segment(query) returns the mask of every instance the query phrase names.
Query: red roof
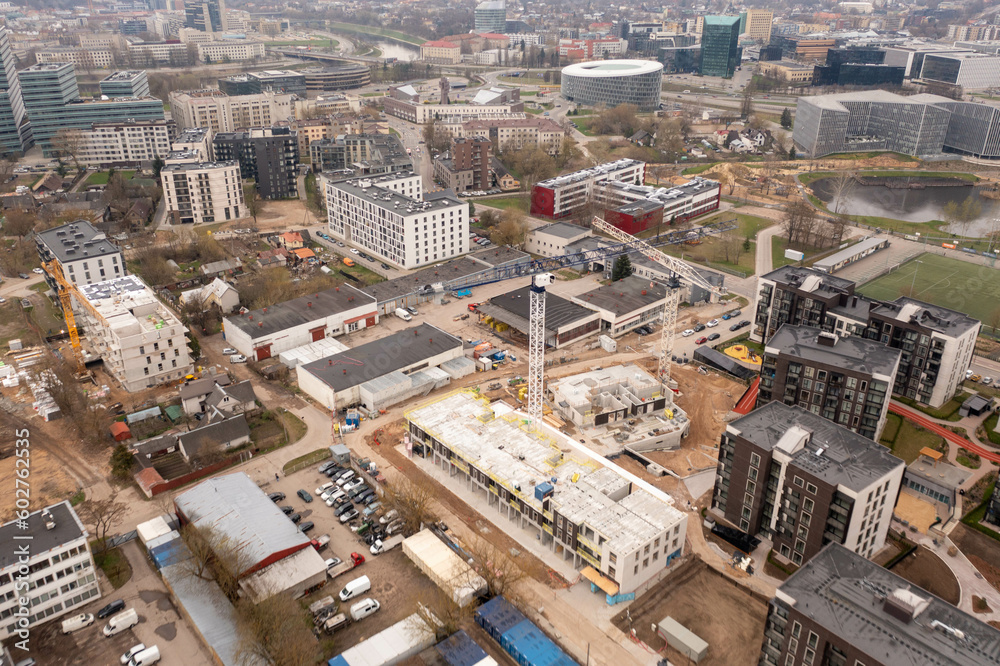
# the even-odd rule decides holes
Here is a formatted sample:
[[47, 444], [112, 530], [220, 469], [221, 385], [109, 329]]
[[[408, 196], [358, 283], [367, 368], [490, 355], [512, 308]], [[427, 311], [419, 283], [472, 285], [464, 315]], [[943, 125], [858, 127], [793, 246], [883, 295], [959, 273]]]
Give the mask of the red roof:
[[152, 467], [144, 469], [135, 475], [134, 479], [143, 491], [148, 497], [152, 497], [152, 491], [153, 486], [164, 482], [164, 478]]
[[499, 39], [510, 39], [506, 35], [495, 33], [479, 33], [478, 37], [479, 36], [483, 38], [496, 40]]
[[109, 429], [112, 436], [116, 441], [121, 441], [132, 436], [128, 426], [125, 422], [117, 421], [111, 424]]
[[451, 48], [460, 49], [460, 45], [453, 42], [437, 40], [438, 41], [430, 41], [426, 42], [421, 46], [424, 47]]

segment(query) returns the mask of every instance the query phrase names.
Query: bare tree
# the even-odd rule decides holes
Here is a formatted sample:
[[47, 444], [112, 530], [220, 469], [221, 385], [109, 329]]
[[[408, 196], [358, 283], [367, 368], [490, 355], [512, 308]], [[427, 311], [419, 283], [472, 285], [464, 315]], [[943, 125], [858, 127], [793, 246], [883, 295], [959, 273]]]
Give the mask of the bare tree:
[[319, 656], [319, 645], [311, 630], [311, 623], [307, 613], [289, 594], [281, 592], [256, 601], [245, 598], [235, 602], [235, 612], [237, 643], [235, 654], [237, 662], [242, 664], [261, 663], [276, 666], [297, 666], [316, 663]]
[[493, 229], [490, 235], [490, 239], [492, 243], [499, 246], [505, 245], [520, 246], [524, 241], [526, 232], [528, 228], [527, 217], [524, 213], [515, 209], [505, 209], [501, 215], [501, 220]]
[[247, 212], [253, 219], [254, 228], [257, 228], [257, 219], [258, 215], [261, 211], [262, 203], [258, 196], [256, 183], [248, 182], [243, 185], [245, 204]]
[[853, 189], [856, 184], [856, 172], [846, 171], [839, 173], [832, 178], [832, 188], [834, 208], [832, 212], [836, 215], [840, 215], [845, 199]]
[[103, 194], [103, 198], [106, 204], [111, 208], [112, 212], [120, 216], [124, 216], [126, 212], [130, 209], [133, 203], [125, 177], [119, 172], [115, 172], [111, 176], [106, 186]]
[[789, 245], [805, 242], [803, 236], [811, 227], [811, 222], [815, 217], [815, 213], [812, 207], [808, 203], [803, 200], [797, 200], [790, 203], [786, 206], [785, 213], [782, 219], [781, 224]]
[[528, 575], [510, 555], [486, 540], [477, 538], [466, 544], [466, 552], [471, 556], [473, 570], [485, 580], [489, 596], [497, 596], [502, 595], [511, 600], [522, 597], [521, 587]]
[[388, 508], [397, 511], [399, 518], [403, 523], [403, 533], [414, 533], [420, 530], [422, 525], [434, 522], [436, 518], [431, 509], [431, 503], [433, 499], [433, 491], [428, 480], [422, 478], [418, 480], [400, 477], [385, 486], [385, 493], [381, 502]]
[[8, 236], [15, 236], [22, 238], [31, 232], [35, 227], [38, 221], [36, 217], [24, 211], [16, 210], [12, 210], [6, 213], [6, 219], [3, 226], [4, 233]]
[[185, 563], [184, 573], [206, 581], [214, 581], [230, 600], [235, 601], [239, 595], [239, 581], [249, 570], [254, 563], [244, 545], [227, 535], [217, 532], [211, 528], [203, 528], [189, 523], [181, 529], [181, 536], [192, 555], [191, 561]]
[[122, 521], [129, 512], [129, 507], [118, 499], [118, 491], [117, 487], [112, 487], [111, 493], [103, 499], [90, 499], [80, 505], [77, 511], [84, 523], [94, 528], [94, 534], [96, 538], [98, 555], [103, 555], [109, 550], [108, 537], [112, 529]]
[[83, 139], [81, 131], [77, 129], [63, 129], [58, 131], [51, 141], [53, 149], [59, 157], [69, 157], [78, 171], [80, 170], [80, 166], [78, 157], [83, 145]]
[[5, 156], [0, 159], [0, 184], [5, 184], [14, 177], [14, 170], [17, 165], [16, 159], [11, 159], [10, 156]]

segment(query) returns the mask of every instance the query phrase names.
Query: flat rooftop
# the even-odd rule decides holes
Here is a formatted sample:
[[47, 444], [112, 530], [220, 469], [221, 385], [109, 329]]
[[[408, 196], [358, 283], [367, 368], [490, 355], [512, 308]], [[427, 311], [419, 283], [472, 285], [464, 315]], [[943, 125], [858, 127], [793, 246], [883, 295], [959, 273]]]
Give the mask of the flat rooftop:
[[[827, 296], [851, 292], [855, 284], [853, 281], [831, 275], [810, 268], [791, 266], [790, 265], [779, 268], [764, 275], [763, 279], [770, 280], [776, 283], [810, 293], [820, 293]], [[873, 93], [879, 91], [867, 91]]]
[[456, 258], [434, 266], [416, 271], [406, 276], [400, 277], [366, 286], [361, 290], [375, 298], [379, 304], [397, 299], [412, 293], [429, 291], [435, 283], [439, 283], [479, 273], [489, 269], [488, 265], [467, 257]]
[[[594, 318], [595, 311], [561, 297], [548, 291], [545, 301], [545, 329], [553, 334], [565, 328], [573, 328], [585, 320]], [[489, 305], [499, 308], [528, 322], [530, 313], [530, 287], [526, 286], [492, 298], [488, 301]]]
[[872, 309], [872, 314], [880, 318], [906, 323], [913, 323], [941, 333], [953, 336], [960, 335], [972, 329], [980, 326], [981, 322], [961, 312], [947, 308], [923, 302], [903, 295], [891, 302], [881, 302]]
[[623, 158], [617, 161], [603, 164], [590, 168], [555, 177], [536, 183], [536, 186], [550, 188], [559, 187], [590, 179], [609, 175], [622, 170], [638, 166], [644, 166], [643, 162], [627, 158]]
[[121, 330], [130, 325], [138, 325], [140, 332], [148, 332], [180, 324], [178, 317], [158, 299], [152, 289], [135, 276], [128, 275], [103, 282], [77, 287], [78, 291], [107, 322], [111, 328]]
[[462, 339], [453, 336], [432, 325], [424, 323], [298, 367], [321, 380], [336, 392], [342, 391], [396, 371], [401, 371], [452, 349], [462, 349]]
[[[571, 446], [544, 430], [529, 432], [523, 424], [524, 416], [501, 402], [491, 404], [485, 399], [468, 392], [459, 392], [406, 413], [407, 420], [429, 433], [467, 462], [488, 473], [503, 486], [516, 493], [525, 504], [541, 512], [543, 503], [535, 497], [534, 486], [550, 482], [553, 487], [552, 503], [561, 514], [575, 524], [587, 523], [608, 540], [608, 546], [618, 553], [629, 553], [683, 519], [685, 515], [672, 506], [672, 498], [666, 495], [658, 496], [635, 484], [611, 467], [601, 465], [595, 458], [575, 457]], [[608, 496], [625, 491], [630, 493], [617, 502]]]
[[[46, 508], [51, 514], [55, 524], [54, 529], [47, 529], [41, 515], [41, 510], [33, 512], [26, 518], [27, 528], [23, 529], [17, 525], [16, 520], [0, 525], [0, 572], [17, 566], [19, 555], [16, 550], [22, 545], [29, 545], [31, 557], [42, 554], [67, 543], [89, 534], [68, 502], [64, 501]], [[20, 540], [30, 537], [30, 541]]]
[[835, 486], [841, 486], [857, 491], [864, 489], [896, 468], [902, 467], [905, 463], [871, 440], [798, 406], [789, 406], [779, 402], [771, 402], [731, 422], [727, 428], [761, 449], [768, 450], [781, 449], [792, 458], [792, 464]]
[[91, 258], [95, 258], [120, 253], [119, 248], [110, 242], [104, 233], [97, 230], [89, 221], [83, 220], [78, 221], [35, 233], [37, 241], [41, 242], [60, 263], [64, 263]]
[[[1000, 631], [951, 605], [899, 576], [835, 543], [831, 543], [807, 562], [780, 586], [777, 598], [803, 613], [837, 637], [839, 643], [850, 645], [862, 653], [874, 656], [880, 665], [891, 666], [978, 664], [1000, 664]], [[894, 600], [913, 610], [909, 622], [899, 619], [900, 604], [896, 603], [892, 613], [887, 611]]]
[[610, 311], [617, 317], [630, 314], [658, 303], [664, 303], [667, 296], [667, 288], [660, 284], [634, 276], [630, 276], [624, 279], [574, 297], [574, 301], [584, 306]]
[[130, 81], [141, 78], [146, 73], [142, 70], [124, 70], [124, 71], [116, 71], [101, 81], [104, 82], [121, 82]]
[[[814, 327], [783, 324], [766, 344], [765, 353], [770, 354], [775, 352], [804, 360], [841, 368], [845, 370], [887, 376], [892, 376], [898, 366], [902, 354], [901, 350], [888, 347], [880, 341], [866, 339], [851, 335], [842, 337], [832, 333], [825, 333]], [[825, 341], [833, 344], [828, 346]]]
[[877, 247], [885, 243], [889, 239], [875, 236], [864, 240], [841, 251], [817, 261], [813, 264], [817, 269], [825, 267], [833, 267], [840, 262]]
[[924, 457], [919, 457], [914, 462], [907, 466], [906, 475], [910, 477], [918, 477], [941, 486], [957, 489], [972, 475], [972, 471], [953, 465], [945, 461], [933, 462]]
[[369, 305], [374, 313], [376, 302], [374, 297], [349, 285], [345, 284], [335, 288], [309, 295], [304, 296], [241, 315], [234, 315], [226, 318], [227, 325], [231, 325], [241, 330], [252, 339], [259, 338], [337, 314]]
[[545, 234], [568, 240], [574, 240], [581, 236], [589, 234], [591, 231], [589, 228], [578, 225], [562, 222], [555, 222], [535, 229], [530, 233], [539, 234]]
[[355, 180], [331, 181], [330, 186], [349, 194], [353, 195], [378, 208], [401, 216], [414, 215], [460, 206], [468, 206], [465, 202], [460, 201], [457, 197], [446, 196], [431, 200], [421, 200], [404, 195], [383, 187], [378, 186], [377, 178], [363, 178]]

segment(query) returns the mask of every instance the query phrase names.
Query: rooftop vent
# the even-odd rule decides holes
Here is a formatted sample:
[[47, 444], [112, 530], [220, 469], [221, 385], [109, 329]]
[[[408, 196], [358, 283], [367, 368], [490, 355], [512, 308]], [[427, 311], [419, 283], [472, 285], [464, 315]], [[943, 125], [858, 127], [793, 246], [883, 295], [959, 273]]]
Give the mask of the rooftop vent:
[[838, 337], [836, 334], [829, 332], [820, 332], [817, 337], [817, 344], [826, 347], [834, 347], [838, 341]]
[[56, 527], [56, 523], [51, 513], [47, 509], [42, 511], [41, 516], [45, 526], [46, 530], [51, 530]]

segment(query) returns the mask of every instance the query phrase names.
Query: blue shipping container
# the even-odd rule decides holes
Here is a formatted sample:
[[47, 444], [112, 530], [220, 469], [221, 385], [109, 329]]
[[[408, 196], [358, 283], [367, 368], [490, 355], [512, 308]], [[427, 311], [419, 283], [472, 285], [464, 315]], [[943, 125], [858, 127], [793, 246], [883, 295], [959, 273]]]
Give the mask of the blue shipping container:
[[499, 596], [492, 599], [476, 610], [475, 617], [476, 622], [486, 630], [494, 640], [501, 643], [501, 637], [511, 628], [528, 619], [504, 598]]
[[350, 666], [348, 662], [340, 655], [339, 655], [328, 660], [328, 666]]
[[570, 658], [533, 623], [527, 619], [508, 630], [503, 636], [501, 642], [502, 647], [522, 666], [573, 666], [577, 663]]
[[488, 654], [462, 629], [437, 645], [436, 649], [450, 666], [472, 666], [487, 658]]

